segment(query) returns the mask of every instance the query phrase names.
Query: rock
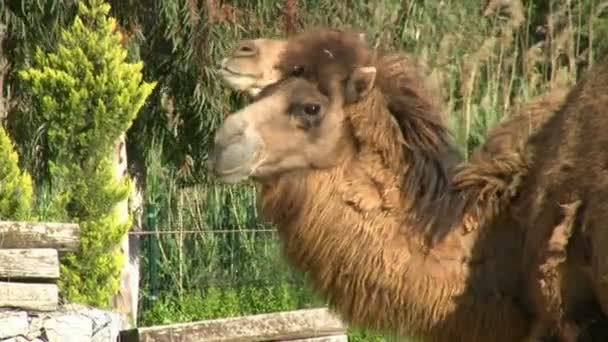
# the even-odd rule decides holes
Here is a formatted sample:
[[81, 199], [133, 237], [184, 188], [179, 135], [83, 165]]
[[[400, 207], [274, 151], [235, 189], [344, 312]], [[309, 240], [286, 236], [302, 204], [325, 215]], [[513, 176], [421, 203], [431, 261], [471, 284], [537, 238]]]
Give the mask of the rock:
[[60, 307], [57, 311], [47, 312], [36, 312], [21, 310], [10, 310], [0, 311], [0, 341], [5, 342], [60, 342], [67, 341], [90, 342], [115, 342], [118, 337], [121, 325], [121, 319], [120, 314], [81, 305], [70, 304]]
[[91, 309], [88, 314], [91, 319], [93, 323], [93, 331], [92, 342], [97, 342], [116, 341], [118, 337], [119, 333], [121, 329], [121, 319], [118, 313], [112, 313], [96, 309]]
[[23, 312], [11, 311], [6, 312], [0, 312], [0, 339], [8, 339], [6, 338], [22, 335], [26, 335], [28, 331], [28, 317], [27, 313]]
[[92, 321], [86, 317], [78, 313], [60, 313], [56, 314], [53, 314], [44, 320], [43, 326], [44, 332], [49, 342], [78, 341], [91, 341], [92, 337]]
[[19, 336], [15, 338], [11, 338], [7, 340], [2, 340], [2, 342], [46, 342], [45, 340], [37, 338], [31, 339], [26, 338], [21, 336]]

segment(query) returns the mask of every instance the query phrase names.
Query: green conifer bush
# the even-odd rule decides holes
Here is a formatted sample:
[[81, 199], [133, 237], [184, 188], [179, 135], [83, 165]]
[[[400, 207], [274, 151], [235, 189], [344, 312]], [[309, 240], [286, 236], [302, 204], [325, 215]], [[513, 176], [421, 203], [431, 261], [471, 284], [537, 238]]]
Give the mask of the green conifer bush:
[[53, 219], [80, 223], [82, 233], [80, 250], [63, 258], [60, 283], [63, 294], [71, 301], [106, 307], [111, 296], [118, 291], [120, 270], [123, 261], [116, 248], [131, 222], [120, 222], [115, 205], [127, 199], [131, 190], [131, 179], [116, 180], [112, 158], [117, 140], [131, 125], [156, 83], [143, 81], [142, 63], [126, 63], [127, 52], [121, 44], [121, 38], [115, 19], [107, 16], [110, 6], [101, 0], [92, 0], [79, 3], [78, 13], [72, 25], [62, 31], [56, 52], [36, 51], [33, 66], [20, 72], [21, 78], [29, 84], [36, 118], [46, 129], [45, 135], [49, 169], [49, 187]]
[[24, 220], [29, 219], [31, 213], [33, 193], [32, 180], [29, 174], [20, 170], [19, 165], [19, 159], [15, 147], [3, 126], [0, 126], [0, 220]]

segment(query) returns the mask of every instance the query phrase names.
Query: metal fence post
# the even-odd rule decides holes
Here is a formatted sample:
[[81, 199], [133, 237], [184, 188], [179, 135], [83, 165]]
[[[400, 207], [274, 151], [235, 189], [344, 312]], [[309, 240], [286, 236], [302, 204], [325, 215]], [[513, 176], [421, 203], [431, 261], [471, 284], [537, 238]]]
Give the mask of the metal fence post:
[[[150, 286], [149, 299], [152, 303], [157, 300], [158, 286], [158, 273], [157, 269], [158, 255], [158, 245], [159, 241], [155, 233], [148, 236], [148, 277]], [[149, 203], [147, 207], [147, 213], [146, 217], [147, 221], [147, 230], [151, 232], [156, 231], [158, 215], [158, 207], [153, 203]]]

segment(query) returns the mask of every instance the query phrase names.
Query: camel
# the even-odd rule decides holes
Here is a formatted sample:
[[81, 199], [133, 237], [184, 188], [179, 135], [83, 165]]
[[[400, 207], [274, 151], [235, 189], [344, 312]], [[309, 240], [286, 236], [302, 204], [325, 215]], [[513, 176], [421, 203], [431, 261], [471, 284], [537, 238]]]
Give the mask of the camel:
[[[522, 148], [530, 134], [539, 129], [549, 119], [553, 112], [557, 111], [564, 103], [569, 89], [562, 87], [534, 99], [518, 109], [517, 113], [508, 120], [499, 124], [489, 132], [486, 142], [474, 152], [472, 160], [478, 164], [492, 159], [499, 155], [516, 152]], [[245, 41], [248, 51], [257, 58], [246, 65], [246, 56], [241, 56], [240, 64], [232, 63], [234, 54], [223, 60], [222, 67], [229, 65], [237, 72], [223, 74], [238, 80], [238, 73], [244, 73], [262, 75], [258, 70], [257, 64], [261, 60], [266, 60], [265, 66], [276, 65], [281, 53], [267, 54], [268, 49], [279, 49], [283, 52], [287, 44], [285, 40], [273, 40], [270, 46], [264, 38], [251, 41]], [[401, 72], [402, 87], [398, 90], [406, 94], [411, 93], [423, 97], [427, 95], [427, 101], [431, 98], [428, 91], [422, 95], [415, 92], [422, 90], [406, 86], [410, 84], [421, 84], [422, 75], [413, 71], [419, 69], [412, 60], [403, 55], [390, 54], [392, 55], [379, 57], [379, 70], [386, 76], [394, 76]], [[537, 339], [550, 330], [547, 325], [546, 318], [541, 318], [539, 324], [533, 328], [531, 340]], [[283, 77], [277, 68], [273, 68], [273, 80], [267, 82], [266, 85], [270, 84]], [[556, 225], [555, 232], [559, 231], [572, 218], [573, 214], [568, 214], [564, 220], [564, 224]], [[398, 101], [400, 93], [393, 95], [388, 91], [388, 101], [391, 102], [391, 96]], [[549, 304], [542, 301], [528, 305], [542, 307]], [[550, 258], [548, 262], [540, 266], [545, 267], [555, 261]], [[537, 268], [529, 271], [539, 277]], [[250, 92], [250, 95], [255, 97], [260, 91]], [[525, 167], [521, 168], [517, 173], [523, 174]], [[242, 44], [238, 44], [235, 51], [239, 51]], [[534, 280], [533, 284], [537, 284], [538, 278], [532, 277]], [[239, 90], [248, 92], [247, 86]], [[561, 332], [562, 337], [570, 341], [574, 338], [565, 338]], [[533, 250], [539, 249], [535, 246], [529, 247]], [[490, 163], [490, 169], [496, 166]], [[532, 292], [539, 290], [532, 288]]]
[[[519, 303], [521, 247], [525, 235], [501, 213], [513, 198], [525, 166], [518, 154], [507, 154], [473, 165], [459, 165], [462, 158], [453, 144], [437, 107], [424, 89], [414, 89], [425, 83], [417, 74], [396, 75], [383, 57], [374, 55], [355, 33], [344, 30], [309, 30], [287, 40], [276, 69], [283, 78], [257, 92], [255, 101], [227, 117], [217, 132], [209, 163], [212, 171], [221, 182], [234, 183], [252, 179], [260, 186], [259, 201], [261, 216], [277, 226], [284, 254], [292, 266], [306, 274], [312, 286], [351, 325], [403, 335], [423, 337], [427, 341], [522, 341], [530, 329], [529, 316]], [[495, 226], [500, 221], [506, 230]]]

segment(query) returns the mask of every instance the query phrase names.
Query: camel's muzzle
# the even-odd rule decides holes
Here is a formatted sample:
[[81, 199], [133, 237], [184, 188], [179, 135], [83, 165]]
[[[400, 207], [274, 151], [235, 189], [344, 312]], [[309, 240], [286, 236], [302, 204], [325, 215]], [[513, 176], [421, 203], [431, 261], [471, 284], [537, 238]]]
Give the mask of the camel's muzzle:
[[251, 175], [263, 149], [264, 145], [262, 140], [254, 129], [248, 128], [247, 122], [238, 114], [234, 114], [229, 116], [215, 134], [213, 149], [209, 159], [208, 166], [210, 170], [221, 182], [230, 183], [237, 183], [246, 179]]

